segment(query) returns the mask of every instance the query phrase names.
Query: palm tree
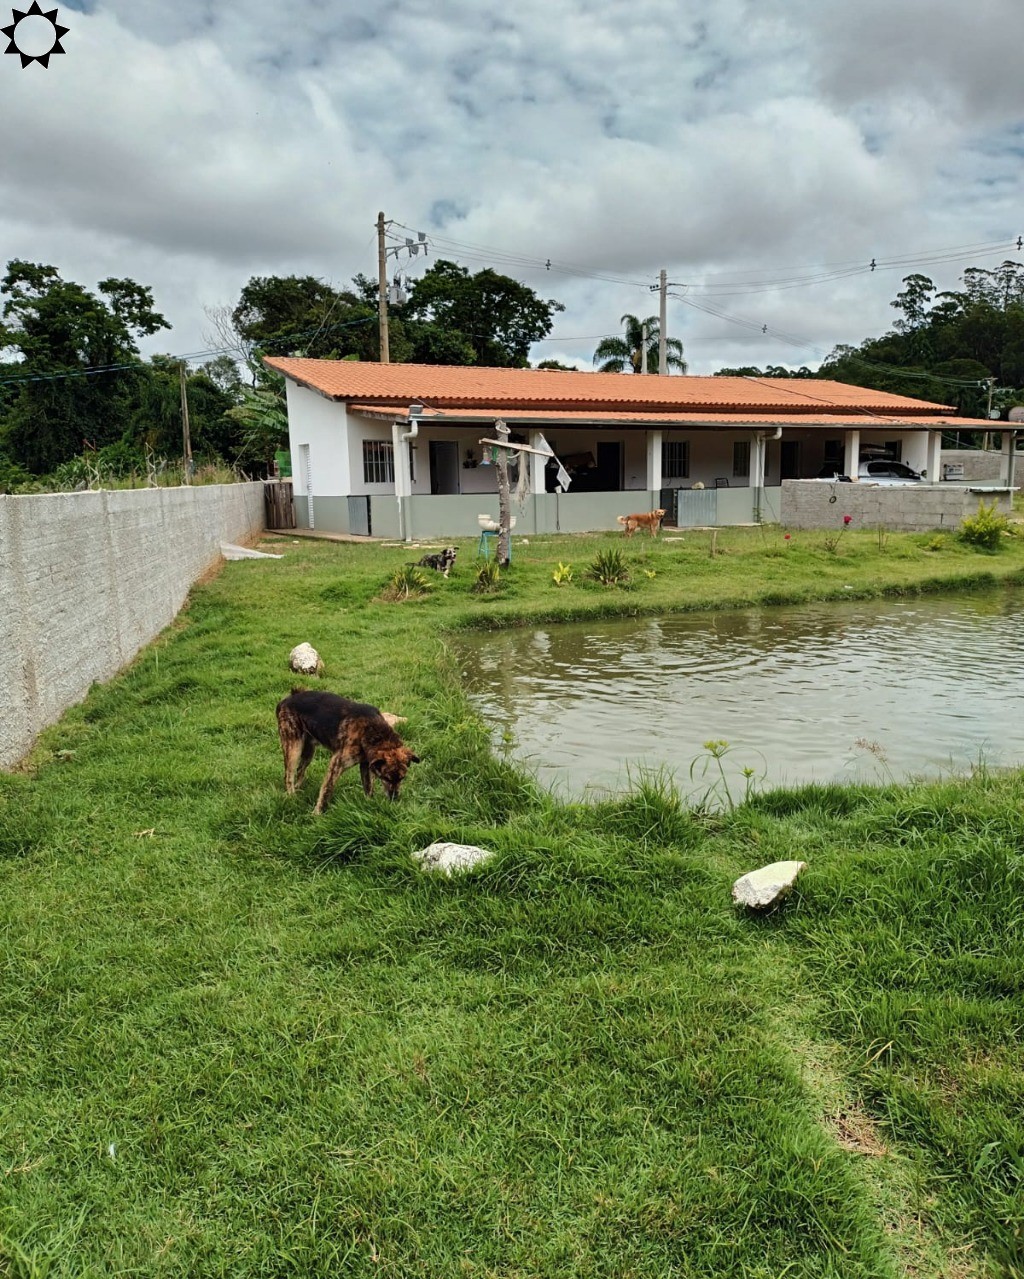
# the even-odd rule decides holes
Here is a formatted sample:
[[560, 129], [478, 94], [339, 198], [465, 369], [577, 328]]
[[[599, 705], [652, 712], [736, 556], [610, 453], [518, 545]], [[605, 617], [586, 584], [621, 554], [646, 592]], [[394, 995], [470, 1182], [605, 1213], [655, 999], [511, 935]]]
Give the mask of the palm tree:
[[[657, 316], [642, 320], [632, 314], [625, 314], [619, 320], [625, 327], [624, 337], [606, 337], [600, 342], [592, 359], [595, 364], [599, 363], [599, 372], [630, 372], [638, 373], [642, 372], [643, 332], [645, 324], [647, 329], [647, 356], [648, 372], [659, 373], [659, 341], [660, 325]], [[683, 357], [683, 344], [679, 339], [667, 338], [666, 343], [666, 373], [674, 369], [686, 373], [687, 364]]]

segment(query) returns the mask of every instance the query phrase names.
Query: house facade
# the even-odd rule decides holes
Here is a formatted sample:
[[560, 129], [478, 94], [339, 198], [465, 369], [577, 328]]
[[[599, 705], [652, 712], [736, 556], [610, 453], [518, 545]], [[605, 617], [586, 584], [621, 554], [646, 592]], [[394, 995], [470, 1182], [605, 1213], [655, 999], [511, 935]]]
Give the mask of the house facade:
[[664, 506], [678, 525], [740, 524], [780, 519], [782, 481], [814, 477], [827, 468], [855, 477], [864, 452], [886, 453], [939, 481], [942, 431], [973, 426], [945, 406], [825, 380], [640, 375], [268, 358], [267, 366], [285, 375], [296, 516], [299, 527], [398, 538], [472, 536], [481, 514], [497, 516], [497, 490], [491, 445], [497, 420], [509, 426], [513, 439], [539, 450], [548, 444], [572, 479], [566, 492], [557, 483], [557, 465], [540, 453], [524, 453], [526, 499], [516, 512], [518, 534], [614, 529], [617, 515]]

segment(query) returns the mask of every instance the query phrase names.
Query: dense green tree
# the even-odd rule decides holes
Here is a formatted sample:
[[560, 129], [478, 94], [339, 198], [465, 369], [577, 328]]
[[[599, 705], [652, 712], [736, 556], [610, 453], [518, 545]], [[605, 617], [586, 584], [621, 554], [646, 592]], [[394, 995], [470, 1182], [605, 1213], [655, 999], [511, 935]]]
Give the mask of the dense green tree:
[[410, 286], [409, 302], [398, 312], [413, 348], [408, 358], [417, 362], [472, 363], [494, 367], [527, 367], [530, 345], [550, 334], [553, 314], [565, 310], [560, 302], [540, 298], [530, 287], [488, 268], [472, 274], [463, 266], [441, 259]]
[[990, 400], [994, 408], [1003, 409], [1024, 389], [1024, 265], [1008, 260], [995, 269], [969, 268], [963, 274], [963, 289], [936, 294], [933, 282], [923, 275], [908, 275], [891, 306], [902, 314], [890, 332], [862, 343], [859, 347], [838, 346], [821, 366], [821, 376], [955, 406], [965, 416], [985, 416]]
[[267, 386], [255, 389], [244, 388], [242, 401], [228, 410], [225, 417], [234, 426], [237, 443], [233, 460], [244, 465], [269, 466], [277, 450], [288, 448], [288, 418], [283, 386], [276, 388]]
[[[243, 289], [238, 303], [232, 312], [232, 322], [248, 347], [254, 348], [257, 362], [260, 354], [297, 355], [312, 358], [343, 358], [347, 356], [375, 360], [379, 358], [378, 317], [376, 303], [368, 300], [361, 291], [338, 290], [326, 282], [311, 276], [252, 277]], [[366, 280], [356, 277], [357, 289]], [[394, 335], [401, 343], [400, 331]]]
[[[140, 448], [149, 447], [155, 455], [166, 457], [181, 457], [183, 448], [181, 402], [181, 360], [169, 355], [155, 355], [149, 363], [146, 375], [137, 382], [137, 396], [125, 438]], [[225, 415], [241, 398], [222, 389], [204, 370], [192, 372], [186, 368], [186, 392], [188, 400], [190, 437], [193, 456], [198, 460], [219, 458], [232, 462], [241, 446], [241, 434]]]
[[97, 294], [62, 278], [55, 267], [13, 259], [0, 286], [4, 302], [0, 324], [0, 349], [19, 354], [16, 393], [5, 411], [2, 446], [12, 461], [39, 475], [81, 452], [83, 445], [99, 448], [120, 438], [127, 426], [142, 373], [136, 339], [170, 326], [154, 309], [151, 290], [128, 279], [101, 280]]
[[763, 370], [758, 366], [725, 367], [715, 372], [714, 376], [731, 376], [780, 379], [785, 378], [814, 378], [820, 375], [804, 366], [794, 370], [781, 366], [767, 365]]
[[[660, 373], [660, 323], [657, 316], [642, 320], [631, 314], [624, 314], [619, 321], [624, 327], [624, 335], [607, 337], [600, 342], [592, 359], [602, 372], [625, 372], [642, 373], [645, 324], [647, 329], [647, 369], [649, 373]], [[683, 344], [679, 339], [668, 338], [666, 342], [666, 373], [674, 369], [684, 374], [688, 366], [683, 358]]]

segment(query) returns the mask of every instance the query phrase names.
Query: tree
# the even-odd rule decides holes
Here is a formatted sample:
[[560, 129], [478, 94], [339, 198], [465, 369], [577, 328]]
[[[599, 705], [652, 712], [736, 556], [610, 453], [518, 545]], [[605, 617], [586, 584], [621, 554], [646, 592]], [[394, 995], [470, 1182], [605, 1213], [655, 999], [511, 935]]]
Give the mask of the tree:
[[[564, 305], [552, 299], [542, 299], [530, 287], [488, 268], [471, 275], [466, 267], [441, 259], [411, 285], [409, 302], [396, 313], [404, 323], [412, 348], [409, 358], [417, 362], [472, 363], [493, 367], [527, 367], [530, 346], [551, 332], [553, 314], [564, 310]], [[445, 353], [449, 358], [438, 360]]]
[[[137, 397], [125, 438], [141, 449], [146, 445], [159, 457], [178, 457], [182, 456], [181, 371], [182, 361], [170, 355], [154, 355], [137, 386]], [[237, 403], [238, 397], [224, 390], [204, 371], [189, 372], [186, 364], [186, 392], [188, 399], [191, 446], [195, 458], [233, 460], [240, 446], [240, 434], [225, 415]]]
[[[619, 321], [626, 329], [623, 337], [614, 336], [602, 339], [595, 352], [593, 360], [602, 372], [626, 372], [642, 373], [643, 364], [643, 328], [647, 326], [647, 372], [658, 373], [660, 357], [659, 349], [660, 325], [658, 317], [651, 317], [644, 321], [631, 314], [624, 314]], [[683, 344], [679, 339], [668, 338], [666, 342], [666, 373], [675, 369], [684, 374], [688, 366], [683, 358]]]
[[238, 430], [239, 442], [235, 461], [269, 464], [277, 450], [288, 446], [288, 423], [286, 403], [282, 391], [265, 387], [253, 390], [245, 387], [241, 403], [227, 410], [226, 417]]
[[[338, 289], [312, 276], [251, 277], [243, 289], [238, 303], [231, 313], [231, 321], [255, 371], [259, 363], [259, 354], [299, 355], [311, 358], [342, 358], [353, 355], [363, 359], [379, 359], [377, 308], [358, 293]], [[222, 318], [215, 314], [211, 318], [223, 328]], [[357, 288], [364, 278], [356, 277]]]
[[131, 280], [112, 278], [99, 282], [97, 294], [61, 277], [56, 267], [12, 259], [0, 287], [0, 296], [5, 298], [0, 325], [0, 349], [19, 353], [17, 392], [7, 412], [2, 445], [11, 459], [34, 474], [44, 474], [81, 451], [84, 441], [97, 449], [120, 438], [128, 423], [132, 401], [142, 374], [136, 339], [170, 326], [153, 308], [152, 290]]

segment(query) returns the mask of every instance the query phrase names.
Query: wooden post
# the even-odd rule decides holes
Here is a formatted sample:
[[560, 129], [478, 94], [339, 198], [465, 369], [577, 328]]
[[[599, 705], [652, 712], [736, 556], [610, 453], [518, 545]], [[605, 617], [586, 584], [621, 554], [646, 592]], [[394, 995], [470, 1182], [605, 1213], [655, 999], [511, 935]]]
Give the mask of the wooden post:
[[[510, 563], [511, 537], [511, 505], [508, 461], [509, 449], [499, 446], [496, 450], [497, 456], [495, 462], [499, 501], [499, 532], [497, 552], [497, 561], [503, 568]], [[495, 422], [495, 431], [499, 440], [507, 444], [511, 429], [501, 420]]]

